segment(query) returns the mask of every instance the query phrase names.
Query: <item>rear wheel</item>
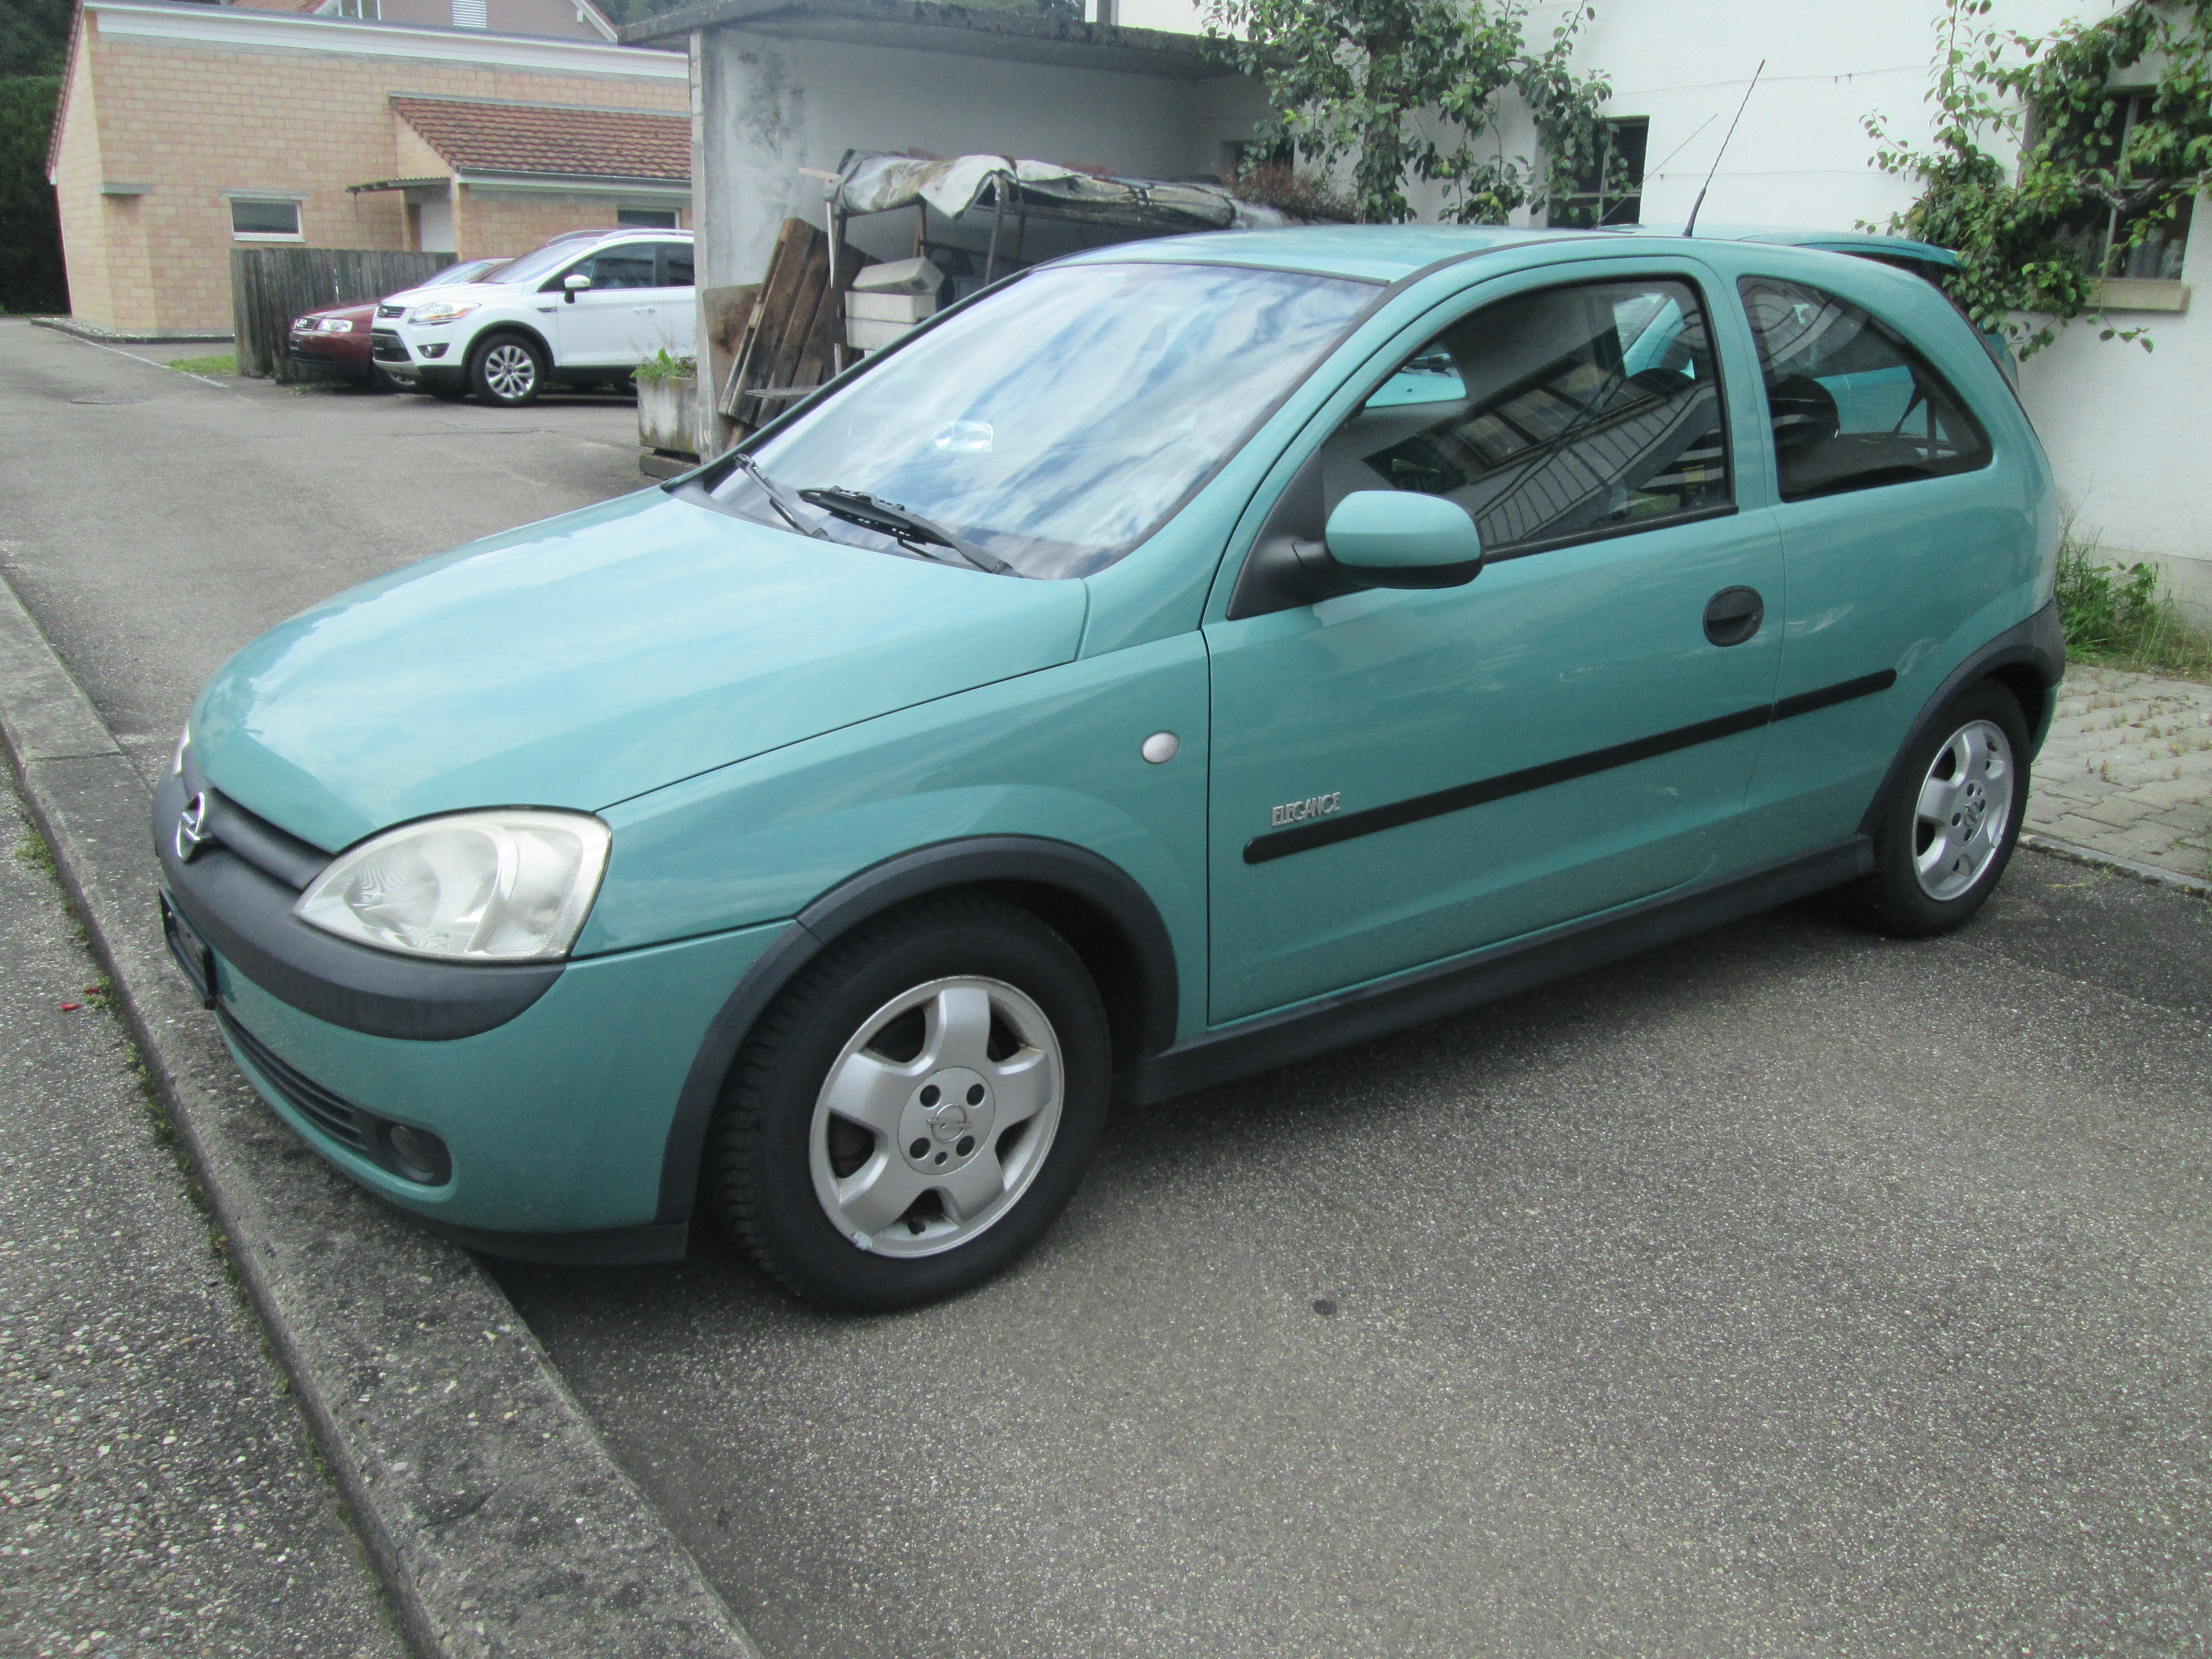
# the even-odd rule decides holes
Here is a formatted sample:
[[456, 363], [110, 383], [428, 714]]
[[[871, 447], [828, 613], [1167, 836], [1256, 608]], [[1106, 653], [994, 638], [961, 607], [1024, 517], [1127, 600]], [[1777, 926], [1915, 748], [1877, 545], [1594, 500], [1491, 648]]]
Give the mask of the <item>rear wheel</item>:
[[471, 356], [468, 374], [469, 387], [481, 401], [498, 406], [520, 406], [535, 401], [544, 386], [549, 368], [541, 349], [526, 337], [517, 334], [497, 334], [478, 344]]
[[1875, 869], [1846, 892], [1854, 908], [1869, 924], [1900, 937], [1926, 937], [1950, 931], [1968, 921], [1996, 887], [2015, 846], [2028, 792], [2028, 732], [2018, 701], [2001, 684], [1985, 681], [1957, 697], [1911, 750], [1884, 805], [1874, 834]]
[[829, 1306], [872, 1312], [917, 1305], [960, 1291], [998, 1272], [1041, 1236], [1074, 1191], [1103, 1121], [1110, 1072], [1110, 1045], [1103, 1008], [1082, 962], [1056, 933], [1027, 912], [993, 899], [957, 896], [921, 902], [839, 942], [798, 977], [763, 1018], [734, 1069], [707, 1151], [710, 1199], [726, 1231], [768, 1272], [799, 1296]]

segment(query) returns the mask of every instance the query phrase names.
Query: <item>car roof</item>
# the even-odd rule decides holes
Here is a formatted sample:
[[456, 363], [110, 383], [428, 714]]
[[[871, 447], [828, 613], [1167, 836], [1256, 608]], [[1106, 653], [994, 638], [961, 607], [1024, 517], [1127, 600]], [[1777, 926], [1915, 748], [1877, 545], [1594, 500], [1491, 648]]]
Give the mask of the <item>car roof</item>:
[[1932, 245], [1869, 234], [1759, 226], [1701, 226], [1690, 240], [1664, 227], [1618, 227], [1599, 230], [1517, 228], [1510, 226], [1399, 225], [1310, 225], [1273, 229], [1225, 230], [1117, 244], [1074, 255], [1068, 264], [1130, 260], [1217, 264], [1304, 271], [1384, 283], [1394, 283], [1439, 261], [1487, 252], [1556, 242], [1589, 244], [1628, 234], [1676, 243], [1680, 251], [1705, 240], [1763, 241], [1866, 255], [1881, 254], [1943, 264], [1955, 264], [1955, 256]]

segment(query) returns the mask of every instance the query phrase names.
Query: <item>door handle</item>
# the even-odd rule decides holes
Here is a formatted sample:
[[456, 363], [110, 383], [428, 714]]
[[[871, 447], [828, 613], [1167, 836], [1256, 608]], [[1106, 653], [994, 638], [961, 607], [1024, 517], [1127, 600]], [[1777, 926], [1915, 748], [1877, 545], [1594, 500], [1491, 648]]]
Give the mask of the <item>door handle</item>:
[[1723, 589], [1708, 602], [1704, 613], [1704, 631], [1710, 642], [1721, 647], [1746, 643], [1758, 633], [1765, 617], [1762, 595], [1751, 587], [1738, 586]]

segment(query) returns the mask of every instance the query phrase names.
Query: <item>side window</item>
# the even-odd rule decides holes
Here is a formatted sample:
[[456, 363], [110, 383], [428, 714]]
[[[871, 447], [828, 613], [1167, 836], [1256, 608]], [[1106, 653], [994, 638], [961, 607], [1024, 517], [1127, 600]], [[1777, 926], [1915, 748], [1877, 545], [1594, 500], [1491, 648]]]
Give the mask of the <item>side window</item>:
[[661, 267], [658, 285], [666, 287], [690, 287], [695, 284], [694, 248], [690, 244], [662, 244], [659, 247]]
[[1322, 452], [1324, 509], [1355, 490], [1391, 488], [1437, 495], [1459, 502], [1476, 521], [1487, 553], [1505, 554], [1594, 532], [1659, 522], [1729, 504], [1733, 497], [1717, 369], [1705, 312], [1692, 287], [1677, 281], [1645, 280], [1572, 286], [1516, 297], [1477, 312], [1445, 330], [1406, 361], [1328, 441]]
[[1850, 302], [1818, 289], [1775, 278], [1742, 278], [1739, 288], [1756, 338], [1774, 440], [1782, 498], [1793, 501], [1975, 470], [1989, 464], [1992, 453], [1985, 431], [1942, 380], [1894, 332]]
[[652, 288], [656, 285], [654, 250], [651, 246], [633, 246], [606, 251], [594, 255], [588, 268], [593, 290]]

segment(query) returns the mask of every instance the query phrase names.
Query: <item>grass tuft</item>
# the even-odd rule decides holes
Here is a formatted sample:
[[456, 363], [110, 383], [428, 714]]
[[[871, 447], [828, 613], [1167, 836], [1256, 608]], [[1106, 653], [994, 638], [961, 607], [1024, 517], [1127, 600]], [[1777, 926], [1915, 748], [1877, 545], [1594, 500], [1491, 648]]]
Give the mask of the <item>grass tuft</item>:
[[21, 836], [14, 850], [14, 855], [20, 863], [50, 878], [57, 875], [56, 865], [50, 848], [40, 834], [27, 823], [22, 825]]
[[2184, 618], [2159, 572], [2142, 562], [2122, 568], [2100, 563], [2090, 548], [2069, 532], [2062, 541], [2056, 590], [2069, 659], [2174, 678], [2212, 682], [2212, 635]]
[[178, 372], [212, 377], [216, 376], [234, 377], [238, 374], [234, 353], [170, 360], [166, 366]]

